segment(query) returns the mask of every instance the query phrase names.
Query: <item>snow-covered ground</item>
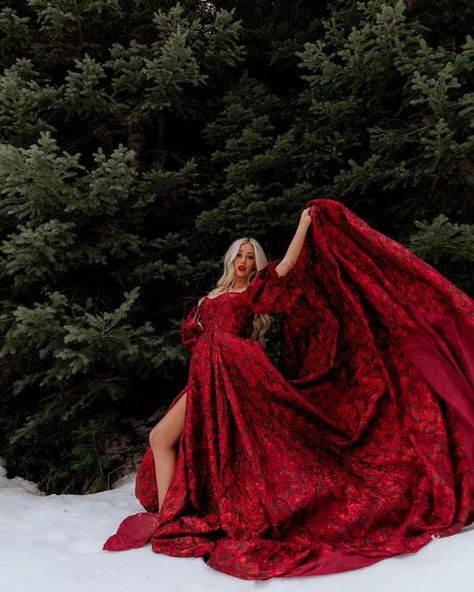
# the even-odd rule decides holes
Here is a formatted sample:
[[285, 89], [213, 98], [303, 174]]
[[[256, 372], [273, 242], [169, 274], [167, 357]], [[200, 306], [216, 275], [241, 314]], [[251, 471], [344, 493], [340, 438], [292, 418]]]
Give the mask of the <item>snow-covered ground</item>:
[[276, 578], [264, 581], [243, 580], [215, 571], [198, 558], [179, 558], [153, 553], [149, 544], [140, 549], [117, 552], [103, 551], [102, 546], [107, 537], [112, 534], [125, 516], [143, 510], [134, 496], [134, 475], [129, 475], [117, 489], [90, 495], [41, 495], [34, 484], [20, 478], [6, 479], [4, 469], [0, 466], [0, 590], [7, 592], [146, 592], [233, 592], [259, 589], [271, 592], [293, 591], [356, 592], [420, 592], [423, 588], [435, 592], [472, 592], [474, 584], [474, 524], [453, 536], [435, 539], [417, 553], [394, 557], [364, 568], [343, 573], [301, 578]]

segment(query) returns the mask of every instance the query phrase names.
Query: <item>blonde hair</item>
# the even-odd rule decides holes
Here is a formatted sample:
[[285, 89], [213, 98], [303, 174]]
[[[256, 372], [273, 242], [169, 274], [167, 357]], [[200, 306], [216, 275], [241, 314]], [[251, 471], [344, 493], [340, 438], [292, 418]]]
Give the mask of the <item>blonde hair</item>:
[[[218, 280], [215, 287], [206, 295], [210, 297], [228, 292], [232, 285], [234, 278], [234, 271], [233, 262], [237, 255], [242, 244], [249, 243], [253, 245], [255, 257], [255, 268], [249, 275], [247, 279], [248, 283], [253, 279], [258, 270], [262, 269], [268, 264], [268, 260], [262, 247], [256, 239], [249, 237], [243, 237], [237, 239], [232, 242], [224, 256], [224, 270], [222, 275]], [[250, 337], [253, 339], [258, 339], [263, 346], [264, 344], [264, 335], [269, 330], [271, 323], [269, 314], [256, 314], [253, 321], [253, 329]], [[199, 309], [199, 306], [206, 296], [204, 296], [198, 300], [198, 308], [195, 315], [195, 319]]]

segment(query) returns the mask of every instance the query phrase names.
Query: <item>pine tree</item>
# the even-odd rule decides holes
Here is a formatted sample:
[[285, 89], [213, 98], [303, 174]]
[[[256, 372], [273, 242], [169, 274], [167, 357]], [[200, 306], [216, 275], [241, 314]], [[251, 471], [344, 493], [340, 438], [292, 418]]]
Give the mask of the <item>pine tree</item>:
[[[472, 155], [474, 151], [474, 96], [470, 90], [474, 82], [473, 74], [474, 40], [468, 33], [454, 44], [449, 35], [439, 47], [429, 46], [426, 29], [417, 18], [418, 3], [414, 2], [410, 12], [403, 1], [370, 0], [366, 3], [355, 3], [350, 14], [343, 11], [324, 21], [325, 35], [315, 43], [307, 44], [300, 57], [310, 89], [305, 104], [313, 117], [306, 130], [307, 147], [314, 152], [328, 153], [327, 182], [321, 189], [321, 193], [363, 195], [366, 203], [391, 220], [395, 215], [411, 223], [412, 218], [442, 212], [454, 216], [465, 202], [465, 213], [472, 216]], [[325, 138], [329, 145], [320, 147]]]
[[[10, 473], [35, 480], [45, 492], [80, 492], [106, 489], [123, 472], [132, 470], [147, 444], [147, 434], [186, 379], [187, 355], [179, 343], [179, 324], [191, 305], [214, 285], [225, 249], [236, 236], [253, 235], [261, 241], [271, 258], [282, 256], [306, 200], [319, 195], [341, 200], [376, 227], [404, 243], [469, 292], [473, 290], [473, 68], [472, 9], [462, 3], [388, 0], [320, 3], [279, 0], [201, 2], [197, 0], [0, 0], [0, 320], [1, 346], [0, 445]], [[268, 351], [277, 364], [278, 344]]]
[[[187, 357], [179, 342], [179, 325], [186, 308], [175, 295], [189, 288], [195, 269], [186, 250], [190, 238], [188, 212], [201, 206], [194, 191], [197, 163], [180, 147], [181, 137], [168, 141], [167, 134], [176, 129], [183, 134], [189, 122], [200, 121], [199, 101], [243, 59], [243, 48], [238, 44], [240, 26], [226, 10], [200, 14], [191, 5], [148, 2], [148, 26], [142, 27], [144, 2], [135, 2], [132, 16], [124, 12], [125, 1], [80, 2], [31, 0], [26, 3], [1, 9], [0, 20], [7, 34], [1, 48], [4, 71], [0, 81], [0, 113], [2, 140], [0, 147], [0, 202], [2, 307], [0, 323], [3, 338], [0, 356], [4, 369], [0, 438], [10, 471], [30, 476], [47, 491], [79, 491], [108, 487], [110, 474], [123, 464], [124, 458], [134, 461], [145, 443], [137, 440], [134, 426], [163, 403], [182, 382]], [[19, 35], [36, 43], [14, 43]], [[77, 455], [86, 450], [92, 451], [82, 459]]]

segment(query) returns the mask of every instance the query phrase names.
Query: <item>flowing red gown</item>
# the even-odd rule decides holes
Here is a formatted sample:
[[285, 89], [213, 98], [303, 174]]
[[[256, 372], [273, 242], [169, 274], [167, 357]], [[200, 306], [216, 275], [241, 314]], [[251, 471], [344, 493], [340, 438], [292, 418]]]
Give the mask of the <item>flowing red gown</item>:
[[[303, 576], [338, 572], [362, 567], [394, 555], [417, 551], [434, 537], [453, 535], [474, 519], [474, 301], [403, 246], [370, 227], [341, 203], [327, 198], [308, 201], [312, 223], [297, 263], [287, 276], [278, 277], [275, 260], [259, 271], [243, 293], [226, 293], [200, 303], [201, 326], [194, 320], [195, 306], [181, 324], [182, 343], [192, 352], [187, 382], [170, 407], [187, 391], [185, 423], [179, 446], [176, 470], [159, 513], [152, 449], [147, 449], [136, 476], [136, 495], [146, 511], [125, 518], [103, 547], [114, 551], [139, 547], [151, 540], [152, 551], [169, 555], [200, 557], [212, 568], [241, 578], [259, 580], [280, 576]], [[248, 336], [255, 313], [281, 314], [283, 323], [282, 359], [277, 370], [258, 341]]]

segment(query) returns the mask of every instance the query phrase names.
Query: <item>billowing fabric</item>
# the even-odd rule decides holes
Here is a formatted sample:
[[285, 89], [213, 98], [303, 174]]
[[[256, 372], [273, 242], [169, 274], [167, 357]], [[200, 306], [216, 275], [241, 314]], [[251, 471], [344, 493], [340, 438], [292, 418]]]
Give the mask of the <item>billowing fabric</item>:
[[[189, 312], [181, 327], [182, 344], [191, 352], [188, 380], [169, 407], [187, 392], [185, 423], [179, 445], [176, 470], [159, 513], [153, 453], [147, 449], [136, 476], [136, 494], [146, 511], [127, 517], [104, 545], [104, 549], [118, 551], [142, 546], [150, 541], [152, 550], [166, 555], [201, 557], [211, 568], [245, 579], [262, 580], [278, 576], [304, 576], [344, 571], [372, 564], [386, 557], [418, 550], [434, 537], [453, 535], [474, 520], [474, 301], [403, 246], [374, 230], [338, 201], [314, 198], [308, 202], [312, 223], [296, 266], [284, 277], [277, 276], [277, 259], [259, 271], [243, 293], [226, 293], [203, 302]], [[283, 326], [282, 356], [277, 370], [258, 341], [249, 338], [255, 313], [282, 314]]]

